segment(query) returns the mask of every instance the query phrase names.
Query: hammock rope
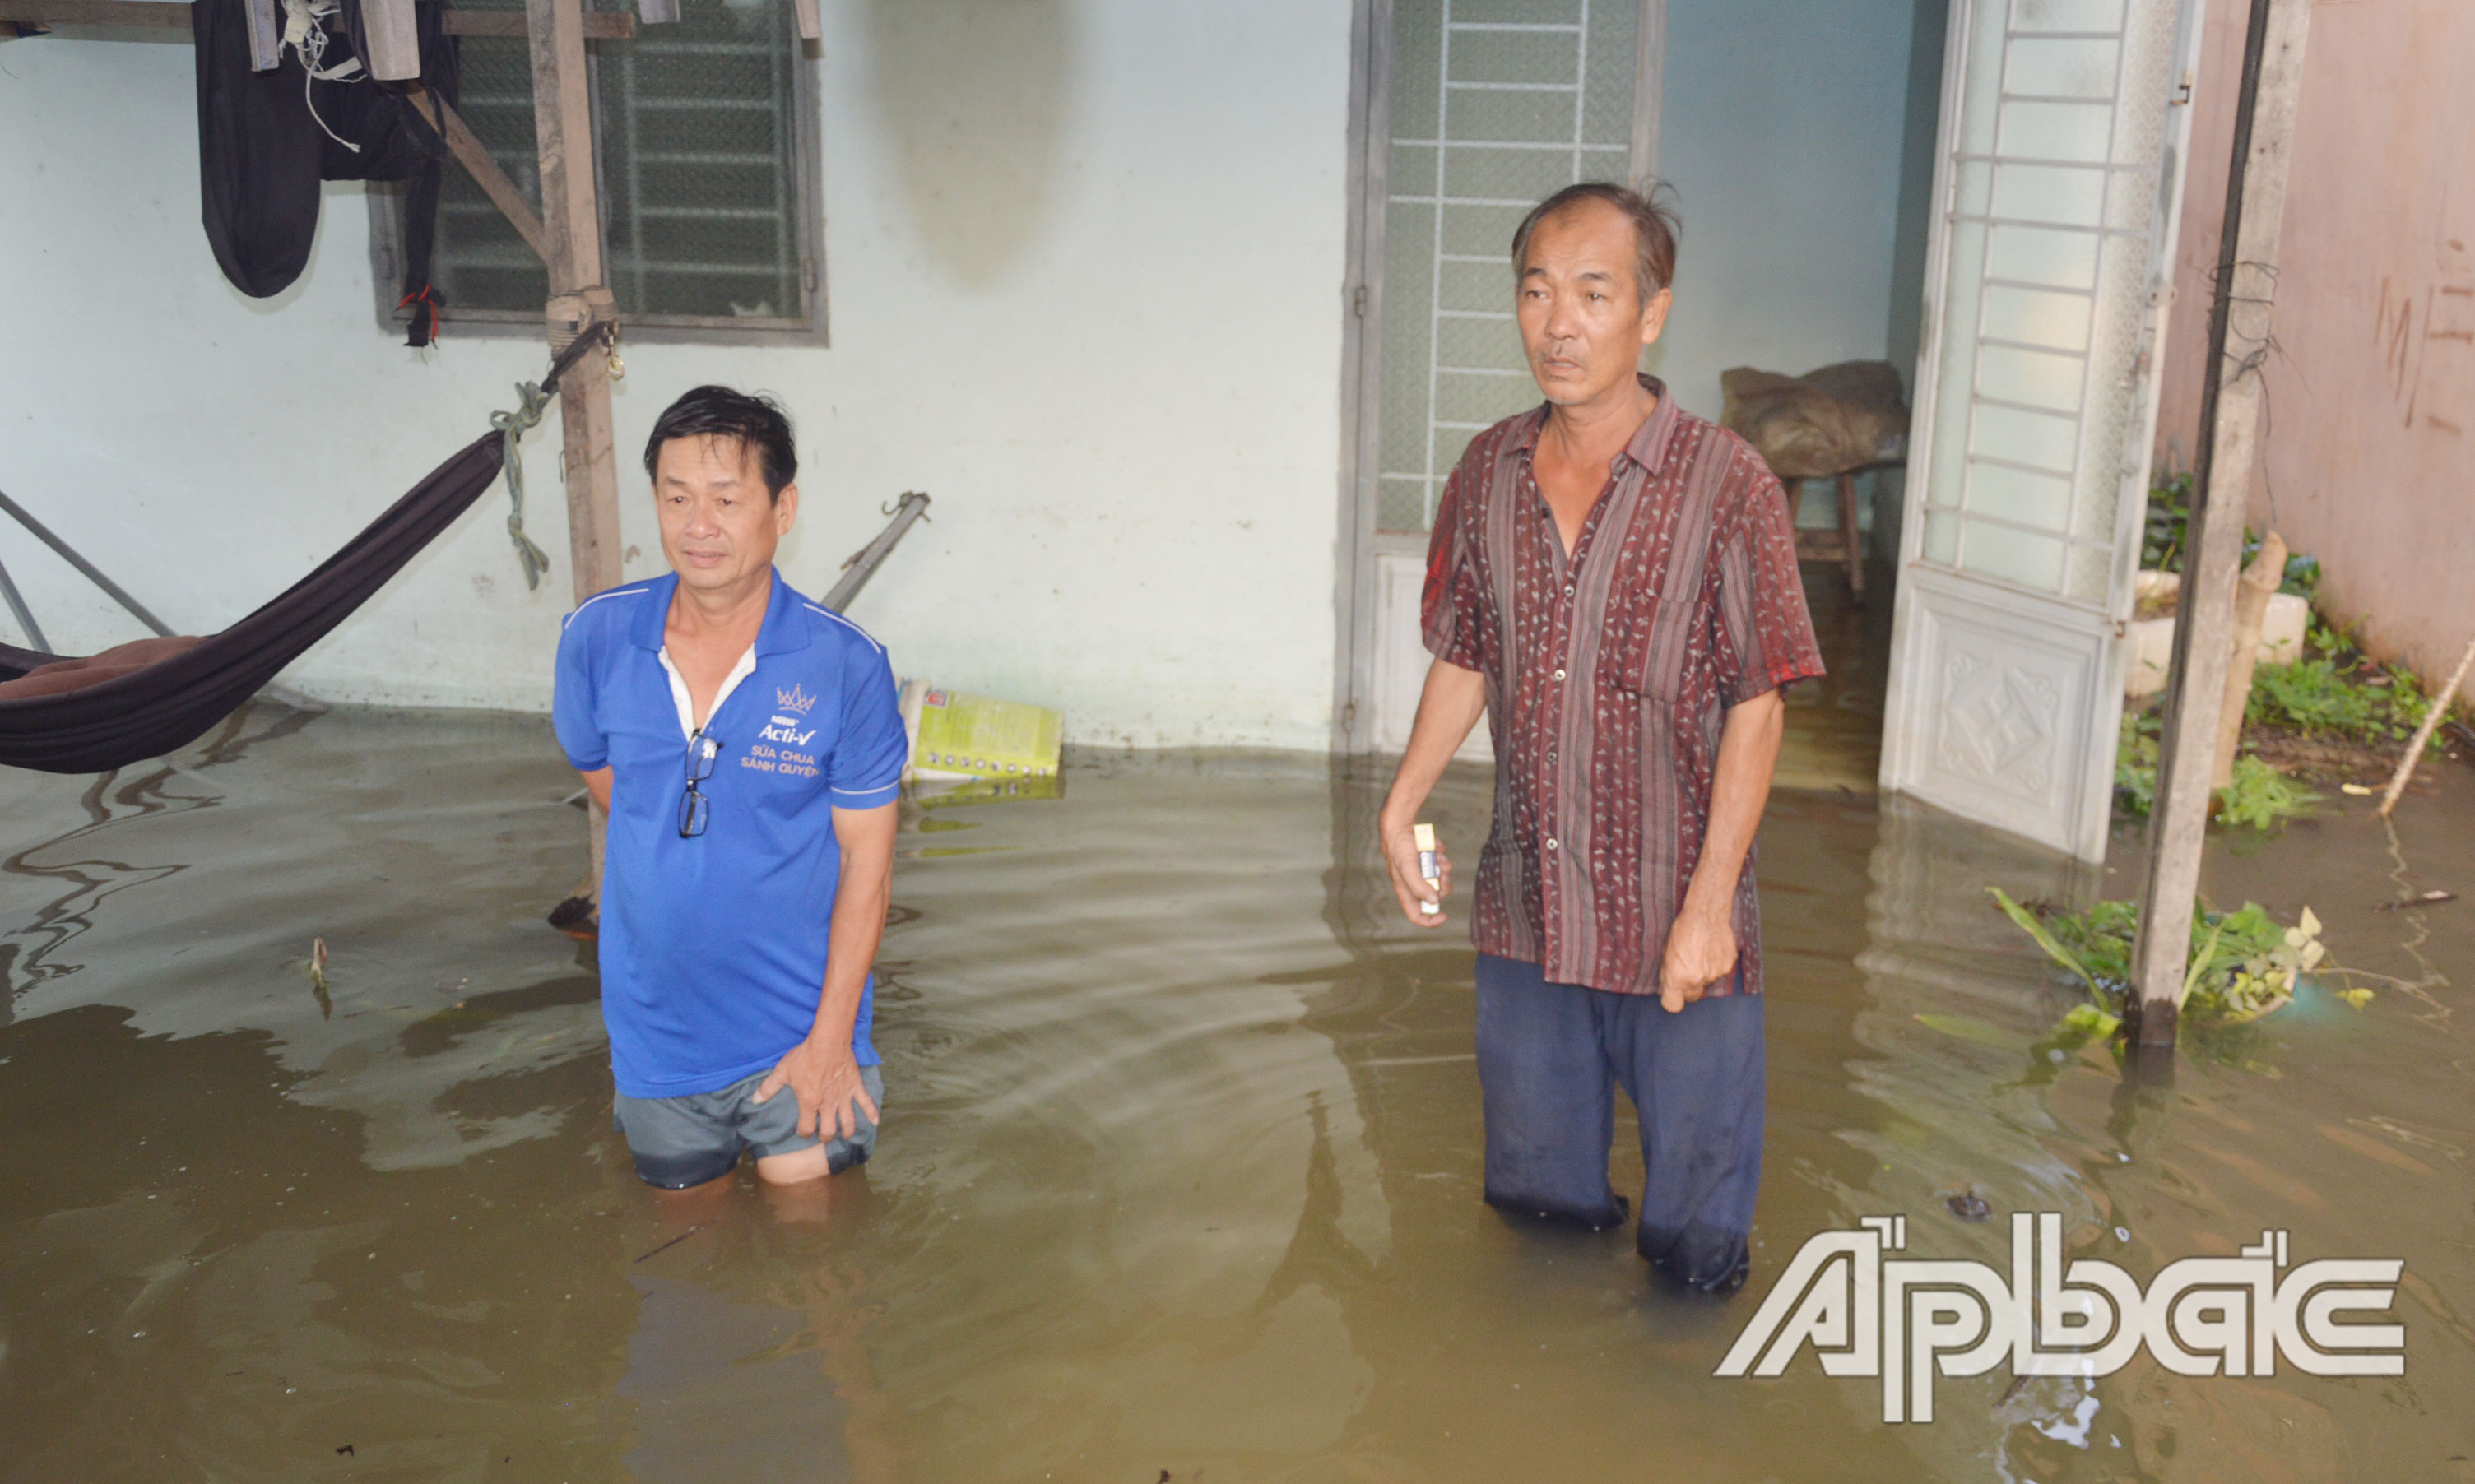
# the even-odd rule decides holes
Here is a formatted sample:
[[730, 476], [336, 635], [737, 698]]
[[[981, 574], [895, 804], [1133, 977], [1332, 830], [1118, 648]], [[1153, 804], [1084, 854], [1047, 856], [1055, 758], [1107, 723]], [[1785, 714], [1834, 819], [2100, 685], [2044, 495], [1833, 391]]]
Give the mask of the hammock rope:
[[492, 426], [500, 431], [502, 442], [502, 458], [511, 504], [506, 526], [526, 576], [528, 591], [537, 589], [550, 565], [550, 557], [527, 533], [524, 522], [525, 494], [520, 448], [521, 434], [538, 424], [553, 394], [537, 383], [526, 382], [516, 387], [522, 404], [516, 412], [494, 412], [489, 419]]
[[[524, 382], [515, 386], [521, 404], [516, 412], [494, 412], [489, 422], [503, 437], [502, 460], [512, 506], [506, 525], [529, 589], [534, 591], [551, 565], [549, 555], [527, 536], [524, 522], [525, 488], [520, 448], [521, 435], [538, 424], [551, 401], [559, 373], [573, 362], [573, 346], [564, 351], [546, 383]], [[606, 345], [607, 377], [613, 382], [623, 379], [625, 374], [618, 344], [618, 326], [611, 322], [598, 322], [576, 337], [581, 341], [599, 336]]]

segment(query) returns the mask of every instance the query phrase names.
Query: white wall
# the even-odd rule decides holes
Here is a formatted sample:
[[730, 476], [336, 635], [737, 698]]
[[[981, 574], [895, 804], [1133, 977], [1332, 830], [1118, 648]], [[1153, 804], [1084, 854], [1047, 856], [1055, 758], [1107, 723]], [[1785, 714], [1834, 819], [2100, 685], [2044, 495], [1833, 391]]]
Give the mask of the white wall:
[[1714, 419], [1723, 411], [1718, 374], [1739, 364], [1793, 375], [1841, 360], [1887, 358], [1895, 337], [1894, 304], [1910, 317], [1914, 291], [1896, 270], [1917, 0], [1667, 0], [1666, 60], [1660, 121], [1659, 172], [1675, 188], [1683, 224], [1673, 313], [1646, 364], [1667, 380], [1685, 408]]
[[[631, 345], [615, 405], [631, 577], [660, 570], [637, 453], [653, 416], [679, 390], [712, 379], [780, 394], [801, 433], [805, 505], [783, 564], [794, 583], [820, 594], [900, 490], [928, 489], [936, 505], [854, 607], [909, 675], [1060, 707], [1078, 743], [1326, 745], [1332, 681], [1350, 8], [1312, 0], [825, 0], [825, 124], [830, 351]], [[453, 333], [435, 353], [413, 353], [376, 329], [359, 187], [330, 185], [317, 253], [301, 281], [271, 302], [251, 302], [222, 282], [199, 226], [192, 58], [184, 43], [51, 37], [0, 44], [0, 484], [182, 629], [219, 627], [310, 568], [427, 469], [475, 434], [544, 359], [535, 346]], [[498, 491], [286, 678], [331, 699], [543, 709], [569, 580], [554, 417], [527, 440], [532, 532], [556, 564], [540, 593], [527, 594], [504, 534]], [[12, 527], [0, 547], [61, 649], [88, 650], [137, 631]]]

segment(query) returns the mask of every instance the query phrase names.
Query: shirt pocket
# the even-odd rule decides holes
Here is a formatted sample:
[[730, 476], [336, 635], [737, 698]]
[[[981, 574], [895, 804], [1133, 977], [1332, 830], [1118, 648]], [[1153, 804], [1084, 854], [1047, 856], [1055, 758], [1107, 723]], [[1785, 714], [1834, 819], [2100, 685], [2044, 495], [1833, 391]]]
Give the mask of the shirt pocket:
[[1673, 704], [1681, 692], [1694, 603], [1687, 598], [1660, 597], [1638, 603], [1612, 654], [1613, 665], [1606, 677], [1621, 692], [1664, 704]]

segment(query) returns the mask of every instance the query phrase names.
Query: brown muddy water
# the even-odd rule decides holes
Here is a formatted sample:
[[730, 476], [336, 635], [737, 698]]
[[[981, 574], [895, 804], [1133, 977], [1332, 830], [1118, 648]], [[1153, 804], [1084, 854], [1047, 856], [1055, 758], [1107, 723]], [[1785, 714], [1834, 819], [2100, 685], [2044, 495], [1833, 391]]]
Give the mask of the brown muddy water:
[[[803, 1200], [770, 1197], [746, 1177], [723, 1199], [668, 1212], [634, 1180], [616, 1135], [590, 959], [540, 922], [576, 874], [582, 826], [545, 724], [525, 718], [256, 711], [220, 744], [100, 780], [7, 775], [0, 791], [0, 1478], [14, 1480], [1157, 1480], [2457, 1479], [2475, 1477], [2475, 1040], [2455, 1013], [2475, 968], [2475, 900], [2384, 914], [2375, 905], [2433, 887], [2475, 893], [2475, 789], [2453, 767], [2410, 798], [2391, 836], [2358, 799], [2336, 799], [2276, 841], [2222, 844], [2209, 865], [2213, 895], [2318, 911], [2338, 960], [2389, 978], [2360, 1013], [2324, 994], [2193, 1051], [2169, 1087], [2128, 1085], [2100, 1050], [2052, 1057], [2036, 1045], [2072, 996], [1985, 902], [1985, 885], [2050, 894], [2089, 885], [1989, 836], [1837, 789], [1781, 793], [1772, 806], [1761, 862], [1772, 978], [1770, 1133], [1752, 1283], [1724, 1302], [1657, 1287], [1625, 1239], [1530, 1229], [1482, 1205], [1469, 952], [1458, 927], [1419, 937], [1380, 898], [1368, 839], [1381, 780], [1308, 756], [1226, 753], [1076, 758], [1064, 799], [906, 812], [878, 1015], [891, 1118], [877, 1160]], [[2103, 1380], [1946, 1379], [1932, 1424], [1883, 1425], [1878, 1382], [1826, 1377], [1809, 1353], [1771, 1381], [1710, 1374], [1799, 1244], [1866, 1214], [1905, 1214], [1910, 1254], [2006, 1262], [2008, 1212], [2060, 1211], [2077, 1251], [2136, 1274], [2289, 1229], [2294, 1256], [2403, 1257], [2403, 1378], [2178, 1377], [2144, 1359]], [[1452, 777], [1432, 813], [1467, 860], [1484, 825], [1484, 778]], [[1973, 1188], [1996, 1219], [1964, 1223], [1947, 1198]], [[323, 993], [302, 966], [315, 937], [331, 950]], [[1637, 1154], [1618, 1138], [1619, 1186], [1638, 1183]]]

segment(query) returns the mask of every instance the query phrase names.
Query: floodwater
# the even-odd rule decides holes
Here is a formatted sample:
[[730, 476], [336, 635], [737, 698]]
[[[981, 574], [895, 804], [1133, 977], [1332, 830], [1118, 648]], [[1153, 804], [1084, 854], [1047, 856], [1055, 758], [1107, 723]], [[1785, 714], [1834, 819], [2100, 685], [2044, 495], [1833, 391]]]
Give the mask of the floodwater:
[[[1752, 1284], [1723, 1301], [1660, 1287], [1619, 1234], [1535, 1230], [1483, 1205], [1467, 939], [1409, 929], [1378, 888], [1368, 838], [1382, 780], [1311, 756], [1231, 753], [1075, 757], [1064, 798], [906, 811], [878, 1012], [891, 1120], [875, 1162], [796, 1199], [739, 1186], [675, 1210], [636, 1183], [615, 1134], [590, 958], [540, 921], [577, 874], [583, 826], [544, 723], [525, 718], [262, 710], [176, 761], [96, 779], [0, 780], [0, 1480], [1157, 1480], [2461, 1479], [2475, 1476], [2475, 1042], [2455, 1012], [2475, 967], [2475, 900], [2384, 914], [2374, 906], [2432, 887], [2475, 893], [2475, 788], [2453, 766], [2410, 797], [2391, 835], [2358, 798], [2210, 862], [2212, 894], [2317, 911], [2338, 960], [2385, 978], [2361, 1012], [2323, 995], [2186, 1056], [2171, 1085], [2127, 1083], [2101, 1050], [2054, 1057], [2037, 1044], [2072, 999], [1983, 896], [2087, 889], [2051, 861], [1851, 787], [1781, 792], [1761, 856], [1771, 980], [1770, 1136]], [[1800, 1243], [1871, 1214], [1904, 1214], [1910, 1255], [2006, 1260], [2009, 1212], [2059, 1211], [2077, 1252], [2134, 1272], [2290, 1232], [2292, 1255], [2404, 1258], [2402, 1378], [2181, 1377], [2144, 1358], [2106, 1379], [1944, 1379], [1932, 1423], [1882, 1424], [1879, 1382], [1826, 1375], [1808, 1353], [1774, 1380], [1711, 1374]], [[1430, 813], [1466, 861], [1485, 825], [1484, 777], [1452, 776]], [[303, 967], [314, 937], [331, 953], [322, 991]], [[1948, 1198], [1973, 1190], [1995, 1219], [1963, 1222]], [[1618, 1138], [1619, 1186], [1638, 1182], [1637, 1153]]]

